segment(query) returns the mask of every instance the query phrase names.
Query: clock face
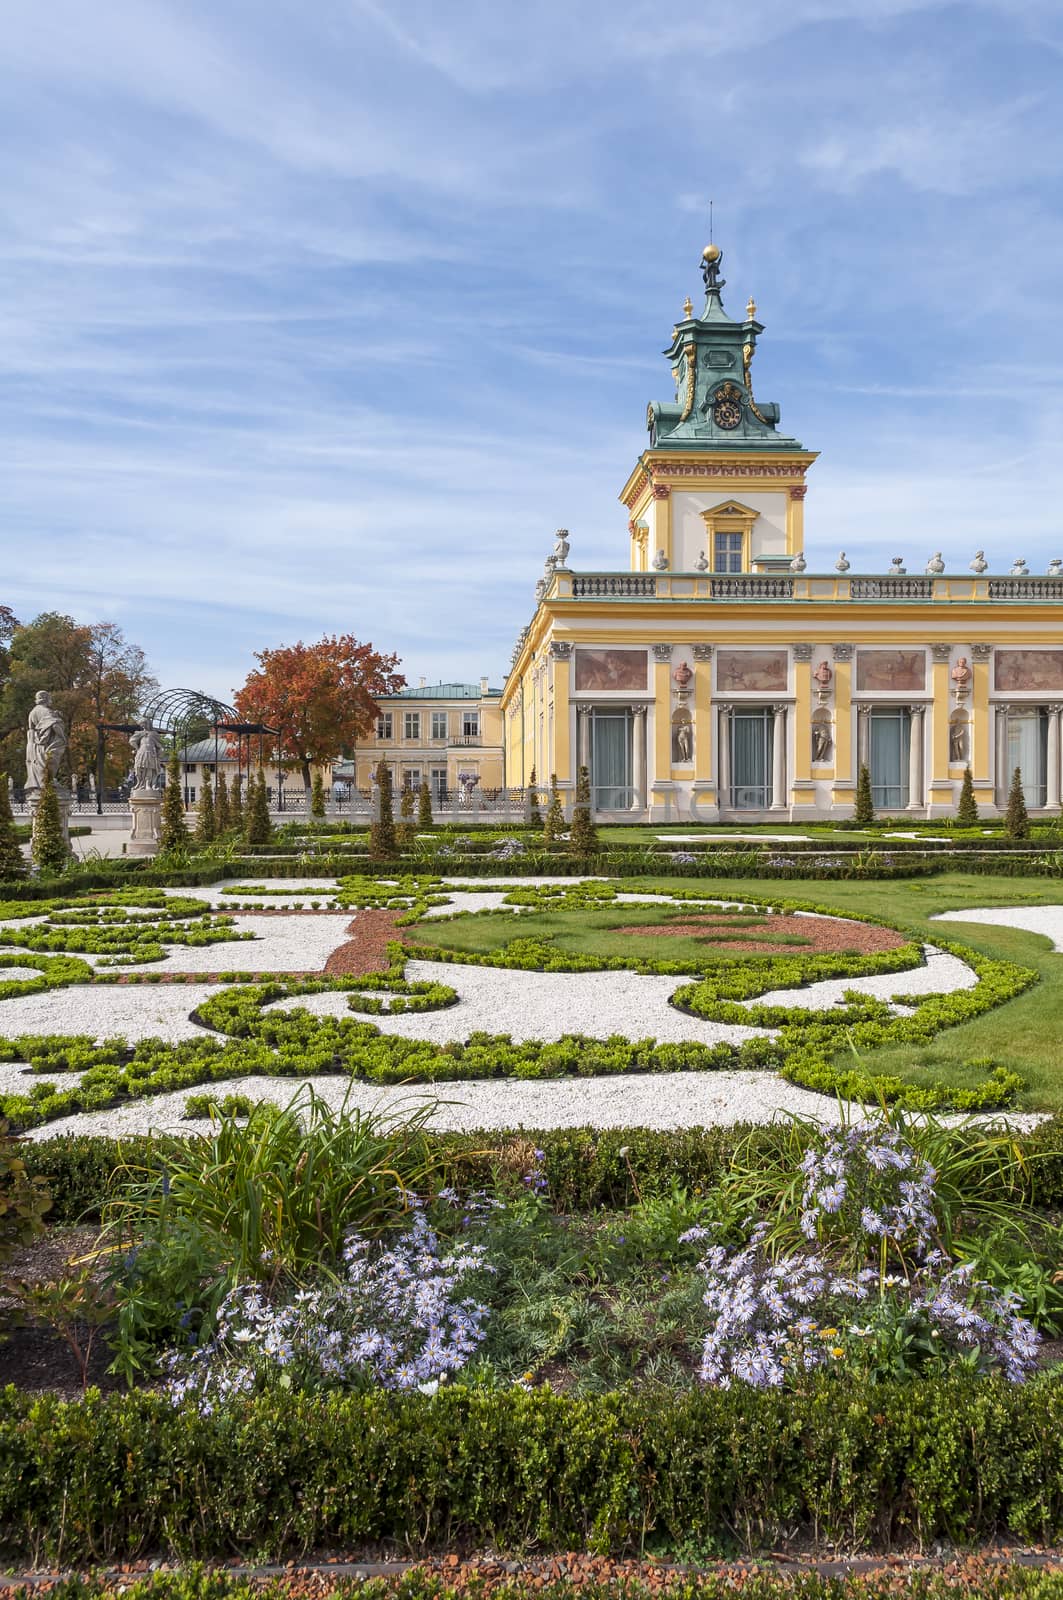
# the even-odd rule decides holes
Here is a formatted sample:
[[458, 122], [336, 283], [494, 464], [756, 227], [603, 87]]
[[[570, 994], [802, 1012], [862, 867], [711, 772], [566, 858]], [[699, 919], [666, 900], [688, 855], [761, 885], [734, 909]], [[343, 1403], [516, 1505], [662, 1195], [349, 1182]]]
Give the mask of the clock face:
[[731, 430], [739, 426], [742, 417], [741, 406], [737, 400], [728, 397], [718, 399], [713, 408], [713, 422], [721, 429]]

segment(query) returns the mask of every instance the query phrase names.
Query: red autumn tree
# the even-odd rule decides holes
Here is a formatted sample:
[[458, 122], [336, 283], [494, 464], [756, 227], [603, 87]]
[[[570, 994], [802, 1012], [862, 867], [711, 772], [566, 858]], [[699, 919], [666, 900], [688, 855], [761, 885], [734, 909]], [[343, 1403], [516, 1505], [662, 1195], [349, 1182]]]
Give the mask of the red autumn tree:
[[396, 669], [399, 657], [380, 653], [350, 635], [325, 637], [315, 645], [302, 644], [254, 653], [260, 669], [251, 673], [234, 700], [241, 719], [262, 723], [277, 730], [280, 756], [300, 768], [307, 793], [311, 788], [311, 766], [329, 764], [369, 731], [378, 713], [376, 698], [405, 686], [405, 679]]

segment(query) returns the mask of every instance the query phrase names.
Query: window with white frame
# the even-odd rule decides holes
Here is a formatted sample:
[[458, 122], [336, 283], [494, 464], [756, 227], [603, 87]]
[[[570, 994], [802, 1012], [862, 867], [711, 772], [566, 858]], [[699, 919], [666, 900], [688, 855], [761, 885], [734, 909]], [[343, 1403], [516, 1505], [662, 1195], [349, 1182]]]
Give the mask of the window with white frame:
[[446, 711], [432, 711], [431, 716], [431, 739], [436, 740], [442, 740], [447, 738], [448, 732], [448, 720]]
[[479, 710], [464, 710], [462, 717], [462, 729], [463, 737], [471, 737], [478, 736], [480, 731]]
[[389, 711], [381, 714], [377, 719], [376, 730], [376, 736], [379, 741], [390, 741], [392, 738], [392, 715]]
[[420, 736], [421, 720], [420, 713], [407, 711], [404, 715], [404, 736], [406, 740], [418, 740]]

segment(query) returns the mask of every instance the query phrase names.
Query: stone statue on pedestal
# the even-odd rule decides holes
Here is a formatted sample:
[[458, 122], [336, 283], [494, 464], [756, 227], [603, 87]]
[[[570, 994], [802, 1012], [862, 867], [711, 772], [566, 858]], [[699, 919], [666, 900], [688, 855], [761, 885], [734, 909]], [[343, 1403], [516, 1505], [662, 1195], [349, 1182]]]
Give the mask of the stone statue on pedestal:
[[49, 775], [55, 782], [58, 768], [67, 747], [67, 734], [62, 714], [52, 706], [50, 692], [42, 690], [35, 695], [35, 704], [29, 715], [27, 726], [26, 765], [26, 789], [40, 791]]
[[163, 746], [157, 730], [148, 722], [144, 722], [138, 730], [130, 736], [130, 743], [134, 753], [133, 771], [135, 787], [139, 789], [159, 789], [164, 769]]

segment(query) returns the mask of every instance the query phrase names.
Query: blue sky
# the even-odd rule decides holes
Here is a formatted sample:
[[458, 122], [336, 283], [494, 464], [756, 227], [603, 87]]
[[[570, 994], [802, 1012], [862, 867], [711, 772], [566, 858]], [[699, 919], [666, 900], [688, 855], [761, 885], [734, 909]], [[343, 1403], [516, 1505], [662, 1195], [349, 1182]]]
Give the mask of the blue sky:
[[758, 348], [758, 397], [781, 402], [784, 429], [820, 452], [805, 505], [809, 567], [829, 567], [843, 546], [856, 569], [881, 570], [899, 553], [916, 572], [939, 547], [954, 568], [983, 546], [997, 571], [1022, 554], [1036, 571], [1063, 552], [1063, 328], [1059, 308], [1063, 261], [1063, 11], [1056, 0], [943, 5], [913, 0], [749, 0], [742, 6], [673, 9], [631, 0], [152, 0], [10, 0], [0, 32], [0, 439], [0, 597], [25, 619], [48, 607], [116, 621], [145, 648], [161, 682], [228, 693], [245, 678], [255, 649], [346, 630], [401, 654], [408, 677], [501, 677], [557, 525], [570, 528], [575, 567], [626, 565], [626, 513], [615, 497], [645, 441], [645, 403], [672, 390], [662, 351], [686, 293], [695, 298], [710, 195], [733, 315], [753, 292], [766, 330]]

